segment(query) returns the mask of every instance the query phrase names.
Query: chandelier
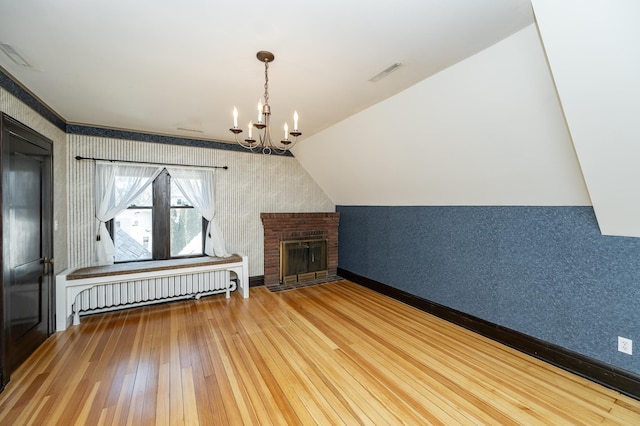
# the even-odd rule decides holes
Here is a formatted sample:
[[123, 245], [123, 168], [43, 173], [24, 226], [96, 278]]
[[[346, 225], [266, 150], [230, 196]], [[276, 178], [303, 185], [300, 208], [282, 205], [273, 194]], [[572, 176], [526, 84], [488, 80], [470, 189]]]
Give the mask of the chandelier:
[[[257, 59], [265, 64], [264, 104], [260, 100], [257, 107], [258, 111], [258, 122], [254, 123], [250, 121], [248, 127], [248, 138], [243, 140], [237, 136], [244, 131], [238, 127], [238, 112], [236, 107], [234, 107], [233, 114], [234, 123], [233, 128], [229, 129], [234, 135], [235, 141], [243, 147], [252, 151], [257, 151], [261, 150], [264, 154], [270, 154], [274, 152], [278, 154], [283, 154], [293, 147], [302, 133], [298, 130], [298, 113], [294, 111], [293, 122], [293, 130], [289, 131], [288, 125], [285, 121], [284, 128], [284, 138], [278, 143], [273, 141], [271, 133], [270, 117], [271, 113], [269, 102], [268, 81], [268, 71], [269, 63], [275, 60], [273, 53], [266, 51], [261, 51], [257, 52]], [[252, 137], [252, 129], [256, 127], [257, 139]]]

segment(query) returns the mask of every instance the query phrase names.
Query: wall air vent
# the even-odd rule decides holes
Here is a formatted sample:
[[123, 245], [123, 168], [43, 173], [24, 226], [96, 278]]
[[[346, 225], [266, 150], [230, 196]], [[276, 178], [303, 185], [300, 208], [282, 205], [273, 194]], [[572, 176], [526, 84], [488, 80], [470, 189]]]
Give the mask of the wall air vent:
[[401, 63], [396, 62], [386, 68], [368, 80], [368, 81], [373, 82], [377, 82], [386, 77], [390, 74], [398, 69], [404, 65]]

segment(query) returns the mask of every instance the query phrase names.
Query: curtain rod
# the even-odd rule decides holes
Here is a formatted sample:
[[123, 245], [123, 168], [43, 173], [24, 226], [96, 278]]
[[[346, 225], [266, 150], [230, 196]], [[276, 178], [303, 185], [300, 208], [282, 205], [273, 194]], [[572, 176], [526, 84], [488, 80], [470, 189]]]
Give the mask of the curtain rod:
[[118, 160], [98, 158], [77, 156], [74, 158], [77, 160], [86, 160], [101, 161], [116, 162], [138, 164], [145, 164], [161, 166], [176, 166], [183, 167], [204, 168], [223, 169], [227, 170], [229, 166], [196, 166], [183, 164], [167, 163], [161, 163], [141, 161]]

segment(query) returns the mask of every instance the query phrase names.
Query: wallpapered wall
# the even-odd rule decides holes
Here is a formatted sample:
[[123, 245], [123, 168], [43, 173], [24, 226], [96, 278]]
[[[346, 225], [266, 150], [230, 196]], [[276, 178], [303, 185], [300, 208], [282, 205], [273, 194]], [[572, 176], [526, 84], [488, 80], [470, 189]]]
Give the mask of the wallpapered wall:
[[94, 163], [90, 161], [77, 161], [74, 156], [141, 161], [179, 163], [197, 166], [217, 165], [228, 166], [229, 170], [216, 170], [216, 196], [219, 223], [226, 241], [227, 252], [241, 252], [249, 256], [249, 275], [254, 276], [263, 275], [263, 230], [259, 214], [263, 212], [313, 212], [335, 211], [335, 206], [319, 187], [309, 176], [294, 157], [271, 156], [215, 149], [116, 139], [73, 134], [68, 134], [68, 163], [69, 185], [68, 203], [69, 213], [69, 267], [81, 267], [91, 265], [94, 259], [94, 243], [97, 225], [94, 215]]
[[[0, 84], [0, 110], [8, 115], [53, 141], [54, 184], [54, 269], [56, 273], [65, 269], [67, 265], [67, 240], [66, 235], [67, 231], [66, 200], [67, 196], [66, 173], [66, 155], [67, 149], [65, 133], [33, 109], [6, 90]], [[0, 79], [6, 78], [0, 72]]]
[[640, 238], [604, 236], [600, 234], [592, 207], [398, 207], [340, 206], [336, 207], [341, 215], [339, 230], [339, 267], [429, 300], [515, 330], [640, 375], [640, 358], [617, 352], [617, 335], [640, 342]]

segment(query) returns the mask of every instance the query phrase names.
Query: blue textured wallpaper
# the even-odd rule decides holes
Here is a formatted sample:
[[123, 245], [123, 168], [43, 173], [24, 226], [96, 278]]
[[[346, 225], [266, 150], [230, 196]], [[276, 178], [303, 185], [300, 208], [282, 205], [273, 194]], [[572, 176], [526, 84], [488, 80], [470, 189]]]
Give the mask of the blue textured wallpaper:
[[[414, 207], [336, 206], [341, 215], [339, 230], [339, 267], [432, 301], [563, 347], [640, 375], [640, 238], [601, 236], [592, 207]], [[634, 356], [630, 356], [617, 351], [617, 335], [635, 340]]]

